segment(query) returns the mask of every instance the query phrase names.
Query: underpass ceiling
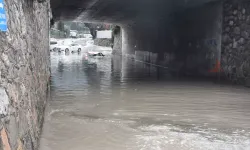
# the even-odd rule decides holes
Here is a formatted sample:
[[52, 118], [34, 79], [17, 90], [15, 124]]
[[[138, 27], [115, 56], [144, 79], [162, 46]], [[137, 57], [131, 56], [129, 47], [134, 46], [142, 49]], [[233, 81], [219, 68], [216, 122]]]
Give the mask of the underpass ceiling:
[[218, 0], [51, 0], [51, 4], [53, 15], [55, 19], [66, 20], [72, 20], [96, 22], [105, 22], [127, 24], [135, 22], [139, 20], [140, 21], [147, 22], [153, 19], [157, 19], [159, 20], [164, 17], [173, 12], [200, 5], [210, 2], [215, 1], [220, 1]]

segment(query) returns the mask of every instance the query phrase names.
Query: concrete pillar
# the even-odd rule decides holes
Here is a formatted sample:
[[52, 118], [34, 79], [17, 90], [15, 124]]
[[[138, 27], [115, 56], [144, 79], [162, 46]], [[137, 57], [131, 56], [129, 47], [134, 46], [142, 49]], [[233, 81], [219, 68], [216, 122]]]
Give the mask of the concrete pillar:
[[122, 55], [122, 29], [120, 27], [116, 26], [113, 32], [113, 49], [112, 53], [115, 54]]
[[135, 53], [135, 32], [136, 32], [132, 27], [127, 25], [128, 26], [122, 26], [122, 54], [129, 55], [134, 55]]

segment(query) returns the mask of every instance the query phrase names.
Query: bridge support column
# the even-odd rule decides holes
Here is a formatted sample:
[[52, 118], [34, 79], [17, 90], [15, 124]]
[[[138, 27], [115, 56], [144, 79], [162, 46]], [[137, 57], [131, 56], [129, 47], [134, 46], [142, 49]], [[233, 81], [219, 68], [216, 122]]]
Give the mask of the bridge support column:
[[112, 36], [113, 40], [112, 40], [113, 42], [113, 49], [112, 53], [115, 54], [121, 55], [122, 53], [122, 31], [121, 27], [117, 26], [115, 28], [114, 26], [113, 33], [113, 38]]
[[134, 55], [135, 53], [135, 29], [134, 31], [133, 27], [126, 25], [128, 26], [122, 26], [122, 54], [125, 55]]

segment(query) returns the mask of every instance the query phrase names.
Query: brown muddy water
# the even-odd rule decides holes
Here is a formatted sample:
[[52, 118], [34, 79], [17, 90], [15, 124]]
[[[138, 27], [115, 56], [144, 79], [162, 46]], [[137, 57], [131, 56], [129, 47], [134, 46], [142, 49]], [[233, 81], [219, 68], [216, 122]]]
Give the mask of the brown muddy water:
[[[51, 54], [51, 69], [52, 73], [51, 90], [51, 99], [47, 105], [44, 127], [40, 145], [40, 150], [233, 150], [250, 149], [250, 96], [249, 89], [230, 85], [220, 84], [209, 81], [178, 79], [172, 77], [166, 69], [158, 69], [153, 66], [143, 64], [132, 60], [119, 57], [111, 56], [110, 51], [104, 50], [106, 57], [98, 59], [86, 59], [84, 53], [67, 55], [54, 53]], [[95, 47], [91, 47], [96, 50], [101, 50], [101, 48]]]

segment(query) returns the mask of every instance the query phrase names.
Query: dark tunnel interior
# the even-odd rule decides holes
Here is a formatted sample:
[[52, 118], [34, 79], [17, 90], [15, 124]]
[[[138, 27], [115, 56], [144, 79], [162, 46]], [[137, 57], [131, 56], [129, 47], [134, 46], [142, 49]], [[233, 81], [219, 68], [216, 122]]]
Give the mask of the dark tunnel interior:
[[137, 59], [166, 66], [172, 69], [185, 74], [189, 74], [207, 76], [217, 76], [220, 72], [222, 46], [223, 24], [223, 9], [224, 5], [222, 0], [142, 0], [128, 0], [124, 1], [120, 0], [110, 0], [106, 1], [102, 0], [63, 0], [53, 0], [51, 3], [52, 11], [54, 20], [75, 20], [89, 22], [104, 22], [114, 24], [121, 27], [120, 36], [116, 36], [115, 41], [122, 46], [114, 46], [120, 48], [119, 53], [123, 54], [134, 55]]

